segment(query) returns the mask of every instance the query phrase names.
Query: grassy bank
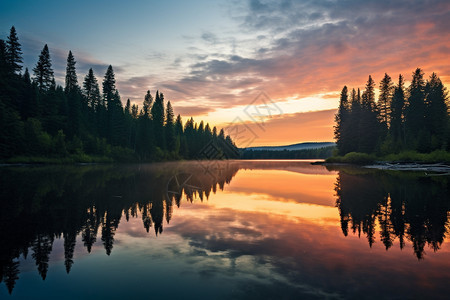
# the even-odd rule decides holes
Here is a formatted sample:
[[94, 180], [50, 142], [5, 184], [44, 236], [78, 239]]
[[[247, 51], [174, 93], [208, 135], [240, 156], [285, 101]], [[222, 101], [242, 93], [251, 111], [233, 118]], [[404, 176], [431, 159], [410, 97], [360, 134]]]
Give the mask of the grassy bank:
[[450, 152], [442, 150], [437, 150], [430, 153], [421, 153], [414, 151], [407, 151], [401, 152], [397, 154], [390, 154], [383, 156], [379, 156], [372, 154], [361, 153], [353, 152], [348, 153], [344, 156], [334, 156], [326, 159], [326, 163], [343, 163], [363, 165], [370, 164], [381, 161], [383, 162], [402, 163], [409, 163], [413, 162], [418, 163], [450, 163]]

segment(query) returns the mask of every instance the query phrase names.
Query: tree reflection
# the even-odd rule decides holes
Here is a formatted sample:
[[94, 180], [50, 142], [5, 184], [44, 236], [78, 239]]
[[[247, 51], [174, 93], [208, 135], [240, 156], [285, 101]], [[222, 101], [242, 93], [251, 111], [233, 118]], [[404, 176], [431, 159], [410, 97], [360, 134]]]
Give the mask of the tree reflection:
[[403, 249], [405, 245], [405, 238], [411, 242], [414, 252], [418, 259], [424, 259], [426, 244], [435, 251], [439, 250], [443, 242], [448, 229], [448, 213], [450, 209], [449, 190], [449, 179], [445, 176], [428, 176], [416, 173], [386, 172], [369, 170], [353, 169], [340, 169], [335, 188], [337, 198], [336, 205], [340, 213], [342, 233], [347, 237], [349, 229], [358, 234], [365, 233], [370, 247], [375, 241], [375, 228], [379, 228], [379, 238], [387, 250], [393, 246], [395, 240], [398, 239], [400, 248]]
[[[22, 254], [25, 259], [29, 250], [41, 277], [45, 280], [49, 267], [49, 259], [55, 238], [64, 238], [64, 263], [67, 274], [73, 269], [76, 240], [79, 233], [85, 249], [90, 253], [97, 240], [97, 235], [100, 229], [101, 241], [108, 256], [112, 254], [114, 243], [114, 237], [122, 216], [128, 221], [130, 217], [137, 217], [141, 214], [144, 227], [148, 233], [152, 226], [156, 235], [163, 233], [164, 222], [169, 223], [172, 217], [174, 205], [180, 206], [183, 201], [192, 202], [198, 200], [203, 201], [209, 197], [211, 191], [216, 192], [216, 185], [223, 187], [238, 171], [238, 166], [227, 162], [220, 162], [221, 168], [216, 170], [211, 169], [206, 172], [201, 164], [183, 163], [170, 163], [141, 166], [119, 166], [51, 167], [29, 168], [5, 168], [0, 170], [1, 180], [0, 199], [0, 256], [0, 282], [4, 282], [10, 294], [19, 276], [19, 259]], [[188, 178], [184, 185], [179, 185], [175, 193], [170, 193], [174, 178], [183, 182]]]

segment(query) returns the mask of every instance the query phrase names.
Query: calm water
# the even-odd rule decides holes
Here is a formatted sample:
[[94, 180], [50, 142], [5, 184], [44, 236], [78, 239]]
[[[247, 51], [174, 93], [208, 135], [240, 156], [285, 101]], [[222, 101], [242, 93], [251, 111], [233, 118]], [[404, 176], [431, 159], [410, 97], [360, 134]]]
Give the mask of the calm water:
[[2, 167], [0, 193], [0, 299], [96, 298], [219, 299], [412, 298], [446, 298], [450, 293], [450, 248], [449, 244], [450, 176], [426, 176], [422, 173], [386, 172], [353, 168], [329, 169], [302, 161], [230, 161], [226, 162], [195, 162], [116, 166], [26, 167]]

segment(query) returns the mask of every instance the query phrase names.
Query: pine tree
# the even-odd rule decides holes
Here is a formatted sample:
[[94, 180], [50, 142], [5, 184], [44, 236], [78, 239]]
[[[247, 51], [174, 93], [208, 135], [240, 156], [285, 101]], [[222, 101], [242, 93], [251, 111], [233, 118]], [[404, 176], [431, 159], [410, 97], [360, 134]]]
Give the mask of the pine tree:
[[78, 84], [75, 66], [76, 62], [73, 55], [71, 51], [69, 51], [67, 59], [66, 73], [65, 82], [65, 92], [68, 93], [77, 89], [78, 89]]
[[394, 143], [397, 143], [403, 140], [403, 130], [404, 128], [403, 117], [405, 106], [405, 100], [404, 81], [403, 77], [400, 73], [398, 85], [394, 89], [391, 105], [390, 112], [390, 132]]
[[360, 118], [359, 129], [360, 127], [359, 148], [359, 152], [372, 153], [376, 151], [377, 143], [380, 143], [379, 139], [379, 135], [380, 131], [378, 119], [378, 114], [375, 102], [375, 83], [370, 75], [366, 85], [366, 88], [362, 96]]
[[165, 128], [164, 127], [165, 133], [165, 138], [168, 152], [169, 151], [174, 151], [176, 148], [176, 139], [174, 129], [174, 116], [173, 109], [171, 105], [170, 101], [168, 101], [166, 109], [166, 113]]
[[128, 98], [126, 103], [125, 110], [125, 114], [132, 116], [131, 115], [131, 106], [130, 99]]
[[48, 91], [54, 84], [54, 78], [51, 60], [49, 50], [46, 43], [39, 57], [39, 59], [34, 69], [33, 68], [34, 75], [34, 79], [33, 79], [40, 91]]
[[341, 92], [340, 101], [338, 112], [335, 117], [336, 124], [334, 128], [334, 133], [337, 146], [340, 155], [345, 155], [348, 151], [348, 144], [347, 129], [348, 125], [347, 120], [349, 114], [348, 101], [348, 90], [346, 86], [344, 86]]
[[[415, 149], [421, 143], [426, 143], [425, 138], [426, 140], [425, 123], [424, 117], [425, 109], [425, 83], [423, 78], [424, 74], [420, 68], [417, 68], [413, 73], [413, 77], [409, 88], [409, 92], [408, 103], [405, 109], [405, 126], [407, 147]], [[423, 139], [420, 143], [418, 139]]]
[[103, 98], [106, 106], [109, 110], [110, 104], [114, 105], [113, 104], [109, 102], [114, 102], [114, 96], [116, 91], [115, 80], [115, 75], [113, 69], [111, 65], [109, 65], [105, 74], [103, 82]]
[[133, 118], [133, 119], [137, 119], [138, 117], [138, 112], [139, 110], [138, 106], [139, 105], [133, 104], [131, 108], [131, 114]]
[[22, 64], [23, 63], [22, 56], [21, 46], [18, 40], [17, 34], [14, 26], [12, 26], [10, 30], [10, 34], [7, 39], [6, 46], [6, 58], [12, 72], [16, 73], [20, 73], [22, 69], [21, 63]]
[[178, 114], [175, 123], [175, 133], [177, 141], [177, 143], [179, 146], [179, 150], [178, 152], [181, 157], [187, 158], [189, 154], [187, 143], [186, 136], [184, 133], [182, 119], [180, 115], [181, 114]]
[[128, 139], [124, 125], [125, 125], [125, 117], [122, 103], [118, 91], [116, 90], [111, 101], [110, 101], [108, 106], [109, 126], [108, 125], [109, 131], [109, 136], [111, 144], [116, 145], [125, 145]]
[[432, 141], [432, 148], [434, 148], [430, 150], [441, 148], [443, 145], [445, 137], [445, 133], [448, 120], [448, 108], [446, 103], [447, 99], [447, 93], [446, 89], [439, 78], [436, 73], [432, 73], [427, 83], [425, 88], [426, 98], [426, 109], [425, 118], [426, 126], [431, 135]]
[[175, 122], [175, 134], [179, 136], [181, 136], [183, 133], [183, 128], [182, 119], [180, 115], [181, 114], [178, 114]]
[[150, 90], [147, 90], [147, 92], [144, 99], [143, 106], [143, 114], [148, 117], [150, 118], [150, 111], [152, 107], [153, 99], [152, 94], [151, 96]]
[[358, 92], [354, 91], [356, 90], [352, 88], [350, 106], [350, 111], [348, 119], [348, 128], [347, 132], [348, 140], [348, 152], [354, 152], [358, 151], [358, 147], [360, 135], [359, 125], [360, 123], [360, 116], [361, 108], [360, 91], [358, 87]]
[[90, 68], [87, 75], [85, 76], [83, 84], [83, 95], [86, 97], [88, 106], [92, 108], [97, 108], [97, 106], [101, 104], [101, 99], [98, 82], [93, 72], [92, 68]]
[[379, 90], [380, 88], [380, 93], [378, 101], [378, 108], [381, 122], [383, 123], [386, 128], [389, 126], [390, 122], [390, 109], [393, 90], [393, 85], [391, 77], [386, 73], [385, 74], [385, 75], [381, 81], [380, 83]]
[[155, 100], [151, 109], [151, 113], [153, 122], [155, 139], [156, 146], [160, 147], [161, 149], [165, 149], [165, 144], [164, 127], [164, 119], [165, 121], [164, 112], [164, 98], [163, 94], [158, 91], [157, 91], [155, 96]]

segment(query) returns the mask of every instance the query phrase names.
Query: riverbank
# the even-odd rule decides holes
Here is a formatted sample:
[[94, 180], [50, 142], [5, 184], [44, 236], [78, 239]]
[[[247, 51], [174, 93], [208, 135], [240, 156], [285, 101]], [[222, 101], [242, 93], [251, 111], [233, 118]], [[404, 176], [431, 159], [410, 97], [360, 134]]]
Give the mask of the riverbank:
[[334, 156], [329, 158], [325, 160], [325, 163], [341, 163], [361, 165], [380, 164], [386, 163], [395, 164], [415, 163], [418, 164], [434, 164], [438, 163], [443, 164], [450, 164], [450, 152], [442, 150], [437, 150], [430, 153], [419, 153], [415, 151], [406, 151], [395, 154], [390, 154], [382, 156], [378, 156], [373, 154], [360, 153], [354, 152], [348, 153], [344, 156]]
[[349, 153], [344, 156], [337, 156], [331, 157], [319, 164], [328, 165], [338, 165], [342, 164], [351, 165], [357, 165], [366, 168], [384, 170], [407, 171], [422, 171], [426, 173], [440, 173], [440, 175], [450, 175], [450, 152], [440, 150], [429, 153], [420, 153], [413, 151], [407, 151], [396, 154], [391, 154], [383, 156], [378, 156], [370, 154], [353, 152]]

